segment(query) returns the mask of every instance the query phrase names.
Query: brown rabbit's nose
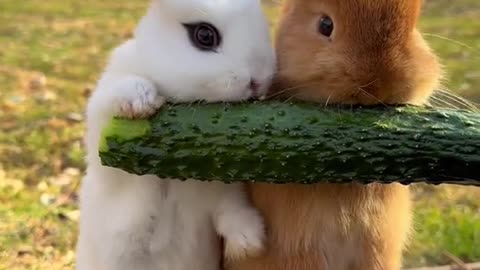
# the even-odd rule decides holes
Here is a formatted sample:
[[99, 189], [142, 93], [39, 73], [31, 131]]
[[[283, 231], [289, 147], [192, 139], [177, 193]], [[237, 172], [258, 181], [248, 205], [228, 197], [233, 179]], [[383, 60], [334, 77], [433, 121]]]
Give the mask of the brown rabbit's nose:
[[260, 85], [255, 79], [251, 79], [250, 82], [249, 87], [252, 91], [255, 96], [258, 92], [260, 87]]

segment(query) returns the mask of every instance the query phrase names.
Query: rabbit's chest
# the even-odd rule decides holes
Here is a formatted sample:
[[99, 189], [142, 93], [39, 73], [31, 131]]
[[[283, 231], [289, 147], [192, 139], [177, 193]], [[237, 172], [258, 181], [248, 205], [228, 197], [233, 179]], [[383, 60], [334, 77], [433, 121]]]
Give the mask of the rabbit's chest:
[[215, 258], [219, 258], [218, 241], [212, 225], [210, 212], [207, 206], [192, 205], [192, 201], [188, 200], [178, 200], [178, 195], [171, 190], [161, 212], [161, 217], [153, 219], [152, 236], [150, 240], [150, 250], [158, 265], [163, 266], [159, 269], [180, 270], [194, 269], [203, 270], [217, 269], [218, 263]]

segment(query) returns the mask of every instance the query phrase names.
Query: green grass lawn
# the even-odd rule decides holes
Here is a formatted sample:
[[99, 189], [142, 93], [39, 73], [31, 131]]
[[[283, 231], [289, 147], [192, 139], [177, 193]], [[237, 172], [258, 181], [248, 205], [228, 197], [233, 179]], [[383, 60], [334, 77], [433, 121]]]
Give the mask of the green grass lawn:
[[[146, 1], [88, 0], [83, 1], [65, 0], [0, 0], [0, 269], [71, 269], [74, 262], [74, 247], [78, 221], [77, 192], [83, 168], [82, 134], [84, 130], [83, 113], [86, 99], [105, 62], [108, 51], [120, 42], [131, 35], [131, 31], [146, 5]], [[415, 191], [415, 222], [417, 230], [406, 257], [407, 266], [444, 264], [449, 262], [446, 251], [466, 261], [480, 260], [480, 239], [480, 188], [416, 186]], [[441, 57], [449, 74], [445, 86], [475, 102], [480, 102], [480, 13], [480, 2], [476, 0], [460, 0], [453, 2], [446, 0], [429, 0], [426, 4], [421, 26], [432, 46]], [[272, 18], [276, 12], [268, 6], [268, 13]]]

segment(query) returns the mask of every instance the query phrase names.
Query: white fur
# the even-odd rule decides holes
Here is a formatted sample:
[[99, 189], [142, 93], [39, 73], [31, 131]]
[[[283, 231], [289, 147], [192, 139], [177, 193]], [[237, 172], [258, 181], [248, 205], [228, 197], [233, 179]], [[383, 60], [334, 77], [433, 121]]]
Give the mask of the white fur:
[[[268, 88], [275, 64], [267, 26], [258, 0], [154, 0], [147, 13], [138, 25], [134, 38], [115, 49], [107, 67], [88, 103], [87, 114], [87, 172], [82, 184], [80, 203], [81, 213], [80, 232], [77, 250], [77, 270], [145, 270], [149, 269], [168, 270], [215, 270], [219, 268], [220, 253], [217, 233], [226, 239], [226, 259], [235, 259], [261, 250], [264, 234], [262, 221], [257, 211], [250, 206], [240, 184], [228, 185], [218, 182], [207, 183], [193, 180], [184, 182], [158, 178], [154, 176], [134, 176], [120, 170], [102, 166], [98, 156], [98, 143], [101, 130], [109, 119], [116, 115], [141, 118], [151, 114], [162, 105], [165, 100], [182, 101], [204, 100], [209, 101], [241, 101], [253, 96], [248, 86], [252, 77], [261, 83], [260, 95]], [[205, 21], [217, 26], [223, 36], [223, 42], [217, 53], [200, 51], [193, 47], [182, 23]]]

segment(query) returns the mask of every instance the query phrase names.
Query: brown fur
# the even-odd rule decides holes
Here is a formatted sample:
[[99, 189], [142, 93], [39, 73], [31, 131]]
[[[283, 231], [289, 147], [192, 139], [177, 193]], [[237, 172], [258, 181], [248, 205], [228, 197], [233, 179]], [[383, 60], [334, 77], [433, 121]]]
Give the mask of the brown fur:
[[[371, 104], [396, 104], [400, 103], [423, 104], [439, 82], [441, 71], [436, 59], [415, 27], [420, 12], [421, 0], [285, 0], [276, 42], [279, 68], [275, 86], [278, 94], [324, 103]], [[384, 185], [378, 184], [365, 185], [353, 184], [340, 185], [318, 184], [309, 186], [293, 185], [251, 184], [249, 188], [253, 202], [263, 215], [266, 221], [268, 240], [264, 255], [239, 262], [228, 262], [227, 270], [399, 270], [401, 265], [401, 254], [410, 229], [410, 201], [408, 188], [399, 184]], [[335, 23], [335, 30], [330, 39], [322, 36], [315, 30], [322, 15], [329, 15]]]
[[226, 269], [237, 270], [290, 270], [357, 269], [362, 270], [399, 269], [399, 253], [406, 236], [410, 223], [408, 190], [400, 185], [383, 186], [379, 185], [364, 186], [358, 185], [317, 185], [310, 187], [298, 185], [281, 186], [260, 184], [252, 186], [253, 203], [258, 207], [265, 218], [268, 231], [268, 241], [265, 255], [233, 264]]
[[[289, 87], [301, 87], [284, 92], [286, 96], [296, 96], [300, 98], [332, 103], [370, 104], [381, 103], [409, 103], [422, 104], [428, 97], [437, 83], [440, 69], [434, 56], [415, 27], [420, 7], [420, 0], [287, 0], [284, 6], [276, 41], [279, 69], [276, 87], [279, 91]], [[318, 21], [322, 15], [329, 15], [335, 23], [335, 30], [330, 40], [317, 33]]]

